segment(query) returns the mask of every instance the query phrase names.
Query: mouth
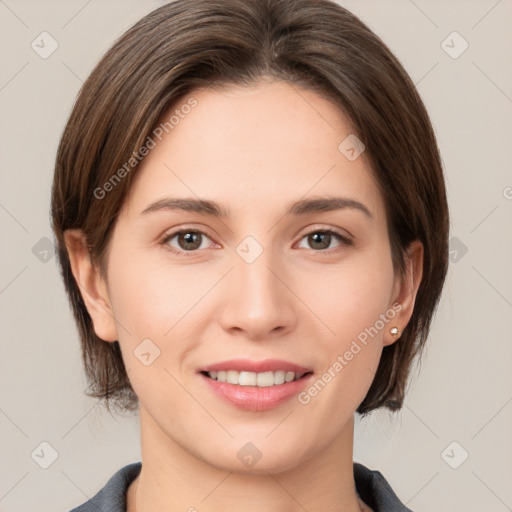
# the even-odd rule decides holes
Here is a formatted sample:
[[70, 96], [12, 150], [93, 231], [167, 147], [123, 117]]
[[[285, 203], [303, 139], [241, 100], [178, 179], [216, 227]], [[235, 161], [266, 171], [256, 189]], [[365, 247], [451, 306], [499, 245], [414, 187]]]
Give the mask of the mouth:
[[201, 369], [197, 372], [213, 394], [229, 404], [241, 409], [260, 412], [274, 408], [298, 394], [310, 381], [314, 373], [312, 369], [295, 364], [280, 360], [267, 360], [258, 362], [249, 360], [232, 360], [216, 364]]
[[215, 381], [240, 386], [254, 386], [259, 388], [277, 386], [299, 380], [312, 374], [312, 370], [299, 373], [283, 370], [260, 372], [259, 373], [247, 371], [226, 370], [228, 371], [201, 371], [200, 373]]

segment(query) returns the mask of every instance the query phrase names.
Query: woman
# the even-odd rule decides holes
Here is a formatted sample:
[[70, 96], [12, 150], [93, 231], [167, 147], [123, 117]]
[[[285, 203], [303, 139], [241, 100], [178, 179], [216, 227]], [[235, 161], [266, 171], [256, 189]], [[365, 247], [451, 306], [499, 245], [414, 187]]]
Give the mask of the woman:
[[76, 509], [142, 512], [167, 510], [376, 511], [407, 510], [380, 473], [353, 462], [354, 413], [367, 414], [378, 408], [401, 409], [410, 366], [424, 345], [445, 278], [447, 262], [448, 214], [442, 168], [432, 125], [411, 80], [381, 40], [350, 12], [327, 0], [177, 0], [145, 16], [113, 45], [83, 85], [58, 149], [52, 196], [52, 216], [64, 281], [79, 328], [90, 395], [124, 410], [140, 410], [142, 461], [121, 468], [95, 497]]

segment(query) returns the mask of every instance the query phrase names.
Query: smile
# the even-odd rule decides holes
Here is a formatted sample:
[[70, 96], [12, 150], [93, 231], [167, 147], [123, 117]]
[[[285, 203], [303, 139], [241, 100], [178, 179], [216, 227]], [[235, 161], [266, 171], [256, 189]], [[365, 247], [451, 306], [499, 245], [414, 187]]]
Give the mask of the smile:
[[307, 372], [297, 373], [290, 371], [281, 370], [275, 371], [260, 372], [260, 373], [245, 371], [227, 370], [229, 371], [218, 371], [202, 372], [208, 377], [219, 382], [242, 386], [271, 387], [298, 380], [311, 372]]
[[291, 399], [303, 390], [310, 383], [314, 373], [310, 368], [286, 361], [274, 359], [259, 361], [244, 359], [233, 359], [201, 368], [198, 372], [207, 389], [223, 402], [235, 407], [249, 411], [260, 412], [275, 408]]

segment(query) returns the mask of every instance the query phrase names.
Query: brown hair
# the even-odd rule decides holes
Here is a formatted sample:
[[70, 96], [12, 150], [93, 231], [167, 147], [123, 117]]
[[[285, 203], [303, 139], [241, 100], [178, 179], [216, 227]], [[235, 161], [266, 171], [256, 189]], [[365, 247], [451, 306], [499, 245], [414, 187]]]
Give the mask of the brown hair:
[[413, 359], [423, 348], [442, 289], [447, 269], [448, 212], [441, 160], [432, 126], [424, 106], [409, 76], [384, 43], [354, 15], [330, 0], [177, 0], [155, 10], [140, 20], [119, 39], [103, 57], [82, 87], [62, 136], [57, 154], [52, 194], [51, 213], [63, 278], [79, 329], [84, 364], [89, 385], [87, 394], [128, 410], [136, 410], [138, 399], [129, 382], [118, 342], [106, 342], [97, 337], [80, 292], [72, 273], [63, 235], [66, 229], [79, 228], [84, 231], [92, 261], [102, 270], [112, 229], [137, 170], [136, 165], [99, 200], [97, 191], [142, 148], [163, 114], [198, 87], [228, 84], [251, 84], [263, 77], [283, 80], [312, 90], [334, 101], [348, 117], [366, 148], [365, 152], [383, 195], [387, 211], [390, 241], [395, 270], [403, 273], [405, 249], [416, 238], [424, 244], [424, 270], [412, 316], [399, 341], [384, 348], [374, 381], [357, 411], [362, 414], [383, 406], [395, 411], [402, 407], [407, 379]]

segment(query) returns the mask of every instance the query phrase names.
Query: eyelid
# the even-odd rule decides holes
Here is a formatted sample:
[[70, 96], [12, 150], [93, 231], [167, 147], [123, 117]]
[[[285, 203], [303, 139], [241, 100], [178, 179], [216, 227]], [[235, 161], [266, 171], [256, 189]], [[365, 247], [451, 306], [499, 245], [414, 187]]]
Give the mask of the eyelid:
[[213, 244], [218, 245], [213, 239], [206, 231], [204, 228], [200, 229], [195, 227], [189, 226], [181, 226], [174, 230], [166, 231], [159, 240], [159, 245], [164, 246], [168, 250], [175, 254], [182, 255], [191, 255], [202, 251], [196, 250], [192, 251], [188, 251], [177, 249], [173, 247], [169, 244], [169, 241], [178, 235], [184, 233], [191, 232], [198, 233], [208, 238]]
[[331, 226], [321, 225], [314, 225], [307, 228], [306, 227], [307, 231], [299, 238], [301, 239], [305, 236], [318, 232], [326, 232], [333, 233], [339, 236], [348, 243], [353, 243], [355, 237], [348, 230], [335, 227]]
[[354, 243], [353, 236], [347, 232], [347, 234], [343, 234], [340, 230], [330, 227], [313, 227], [306, 232], [302, 234], [298, 240], [294, 245], [298, 244], [306, 237], [312, 234], [317, 233], [328, 233], [338, 238], [340, 242], [338, 246], [333, 247], [326, 249], [319, 250], [309, 249], [311, 251], [317, 253], [322, 253], [329, 254], [336, 251], [339, 246], [352, 246]]
[[[197, 249], [192, 251], [188, 251], [177, 249], [169, 245], [168, 242], [176, 236], [182, 233], [191, 232], [198, 233], [210, 239], [215, 245], [220, 245], [203, 229], [201, 229], [190, 226], [181, 226], [173, 231], [167, 231], [161, 238], [159, 243], [175, 254], [182, 255], [198, 253], [202, 251]], [[347, 231], [338, 229], [338, 228], [317, 225], [315, 226], [309, 227], [307, 231], [303, 233], [293, 245], [295, 245], [300, 242], [306, 237], [312, 234], [320, 232], [333, 234], [339, 238], [341, 244], [349, 245], [353, 245], [353, 235]], [[309, 249], [313, 252], [324, 253], [329, 253], [336, 250], [336, 246], [332, 248], [319, 250]]]

